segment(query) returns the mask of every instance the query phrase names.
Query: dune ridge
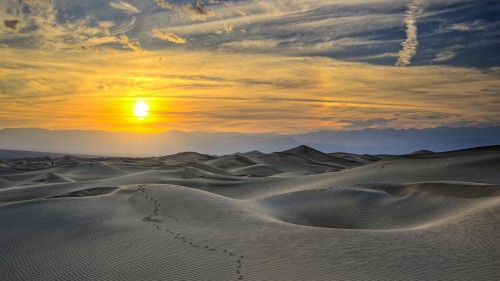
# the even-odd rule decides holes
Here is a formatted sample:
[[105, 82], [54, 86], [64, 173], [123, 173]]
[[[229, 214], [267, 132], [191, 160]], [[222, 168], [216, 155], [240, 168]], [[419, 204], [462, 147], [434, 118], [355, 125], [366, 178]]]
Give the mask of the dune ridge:
[[304, 145], [289, 150], [267, 154], [256, 152], [217, 156], [188, 152], [170, 156], [141, 158], [84, 158], [74, 157], [17, 159], [2, 161], [0, 167], [0, 250], [0, 280], [408, 280], [499, 280], [500, 244], [497, 240], [500, 218], [500, 146], [436, 153], [421, 151], [405, 155], [359, 155], [343, 153], [326, 154]]

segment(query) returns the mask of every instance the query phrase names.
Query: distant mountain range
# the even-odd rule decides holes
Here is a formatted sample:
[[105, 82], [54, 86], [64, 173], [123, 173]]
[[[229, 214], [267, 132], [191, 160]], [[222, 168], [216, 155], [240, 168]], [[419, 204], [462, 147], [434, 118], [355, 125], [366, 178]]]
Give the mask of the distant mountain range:
[[481, 128], [469, 127], [461, 128], [440, 127], [425, 129], [368, 129], [352, 131], [321, 131], [309, 133], [289, 135], [266, 134], [222, 133], [171, 131], [153, 134], [146, 134], [122, 132], [91, 131], [75, 130], [52, 130], [29, 128], [9, 128], [0, 130], [0, 148], [8, 150], [39, 151], [67, 154], [100, 155], [113, 156], [158, 156], [172, 154], [185, 151], [196, 151], [201, 153], [222, 155], [256, 150], [267, 153], [277, 151], [281, 151], [301, 145], [305, 145], [326, 153], [337, 152], [344, 152], [362, 154], [404, 154], [419, 150], [430, 150], [436, 152], [500, 144], [500, 127], [485, 127]]

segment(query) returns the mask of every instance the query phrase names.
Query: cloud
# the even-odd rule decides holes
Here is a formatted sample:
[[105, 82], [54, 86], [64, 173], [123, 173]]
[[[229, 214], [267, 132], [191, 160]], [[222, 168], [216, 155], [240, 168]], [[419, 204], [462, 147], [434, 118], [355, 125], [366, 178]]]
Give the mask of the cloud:
[[122, 43], [123, 47], [128, 48], [134, 51], [139, 54], [143, 54], [143, 50], [139, 42], [137, 41], [132, 41], [124, 34], [123, 34], [118, 37], [118, 41]]
[[[183, 5], [181, 4], [173, 4], [168, 2], [164, 0], [155, 0], [156, 4], [160, 7], [167, 10], [173, 10], [179, 15], [190, 18], [190, 19], [198, 21], [202, 21], [206, 20], [210, 16], [215, 15], [215, 13], [204, 4], [206, 3], [202, 0], [198, 0], [195, 4], [188, 3]], [[210, 4], [219, 4], [219, 1], [209, 1]]]
[[341, 127], [344, 129], [356, 129], [375, 128], [384, 128], [388, 127], [388, 126], [391, 121], [395, 121], [398, 119], [396, 118], [389, 119], [379, 118], [372, 118], [374, 119], [362, 120], [341, 120], [337, 121], [337, 123], [341, 123], [348, 124]]
[[30, 5], [37, 4], [47, 4], [51, 1], [49, 0], [23, 0], [23, 2], [29, 5], [32, 4]]
[[19, 20], [15, 19], [13, 20], [4, 20], [4, 26], [9, 29], [15, 31], [17, 31], [18, 27], [18, 25], [20, 22]]
[[156, 4], [162, 8], [169, 10], [172, 10], [176, 8], [177, 7], [173, 4], [171, 4], [163, 0], [155, 0]]
[[280, 41], [272, 39], [269, 39], [265, 40], [244, 40], [229, 42], [221, 44], [221, 49], [226, 50], [240, 50], [259, 51], [267, 49], [271, 49], [277, 47], [280, 42]]
[[208, 16], [210, 16], [212, 13], [211, 9], [208, 9], [202, 0], [198, 0], [196, 4], [195, 5], [189, 4], [184, 5], [183, 7], [183, 11], [187, 13], [192, 19], [197, 20], [206, 20]]
[[486, 24], [479, 20], [474, 21], [470, 22], [458, 23], [454, 24], [447, 27], [448, 30], [457, 31], [471, 32], [472, 31], [479, 31], [487, 29], [487, 24]]
[[11, 2], [7, 9], [9, 13], [3, 15], [0, 8], [0, 16], [7, 18], [17, 18], [14, 20], [4, 20], [4, 27], [10, 30], [17, 29], [17, 33], [10, 33], [7, 42], [9, 46], [14, 48], [19, 47], [33, 49], [46, 49], [55, 51], [66, 50], [95, 50], [100, 47], [108, 49], [112, 47], [116, 48], [121, 41], [118, 37], [112, 35], [109, 28], [117, 29], [122, 25], [117, 25], [112, 21], [99, 21], [95, 18], [90, 16], [65, 18], [61, 20], [64, 16], [62, 10], [56, 6], [56, 1], [33, 0], [28, 2], [24, 1], [20, 4]]
[[409, 65], [413, 57], [416, 53], [418, 44], [417, 31], [417, 20], [423, 11], [423, 7], [420, 0], [413, 0], [408, 6], [405, 18], [406, 30], [407, 39], [401, 43], [402, 50], [400, 50], [398, 59], [396, 65], [400, 66], [405, 65]]
[[127, 14], [131, 15], [140, 13], [140, 10], [130, 4], [127, 3], [123, 1], [115, 1], [109, 3], [110, 6]]
[[120, 34], [128, 32], [132, 30], [136, 27], [136, 17], [130, 17], [129, 19], [121, 22], [116, 23], [112, 21], [104, 21], [105, 25], [100, 24], [101, 27], [105, 29], [110, 33], [108, 34], [115, 35]]
[[173, 33], [167, 32], [162, 31], [157, 29], [153, 29], [151, 33], [152, 37], [153, 37], [164, 40], [174, 43], [179, 44], [185, 44], [186, 42], [186, 40], [185, 39], [178, 36]]
[[[260, 53], [267, 52], [294, 55], [323, 55], [339, 58], [338, 54], [345, 58], [347, 56], [351, 59], [356, 56], [374, 52], [387, 53], [389, 45], [394, 46], [400, 43], [393, 35], [391, 29], [396, 29], [401, 23], [400, 14], [400, 4], [388, 12], [382, 9], [373, 9], [367, 4], [324, 1], [289, 1], [290, 5], [285, 5], [279, 1], [240, 1], [229, 4], [209, 6], [213, 9], [213, 17], [206, 21], [194, 20], [190, 17], [179, 20], [180, 17], [171, 17], [168, 30], [176, 34], [182, 34], [189, 37], [193, 45], [200, 44], [204, 50], [225, 50], [233, 52]], [[390, 30], [388, 36], [379, 37], [373, 36], [382, 30]], [[227, 34], [230, 30], [231, 36], [214, 37], [210, 30], [218, 34]], [[237, 11], [243, 8], [251, 12], [247, 15], [240, 15]], [[239, 45], [244, 48], [238, 49]], [[253, 50], [252, 44], [256, 46]]]
[[218, 28], [215, 32], [216, 34], [231, 33], [233, 31], [234, 27], [235, 26], [231, 25], [225, 24], [222, 28]]
[[444, 51], [437, 54], [436, 53], [436, 57], [430, 62], [442, 62], [447, 61], [456, 57], [457, 54], [455, 52], [449, 51]]

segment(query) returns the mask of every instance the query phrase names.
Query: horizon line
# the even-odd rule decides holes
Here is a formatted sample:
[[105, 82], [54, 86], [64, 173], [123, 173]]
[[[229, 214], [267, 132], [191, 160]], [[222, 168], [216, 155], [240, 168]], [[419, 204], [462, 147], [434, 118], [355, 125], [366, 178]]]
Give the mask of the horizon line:
[[174, 129], [156, 132], [145, 132], [123, 131], [102, 130], [94, 129], [53, 129], [37, 127], [8, 127], [0, 128], [0, 131], [11, 130], [40, 130], [57, 132], [94, 132], [117, 133], [128, 133], [135, 134], [154, 135], [173, 132], [190, 133], [199, 133], [222, 134], [232, 133], [234, 134], [261, 135], [268, 134], [282, 136], [301, 135], [322, 132], [356, 132], [370, 130], [385, 131], [383, 130], [404, 131], [416, 130], [419, 131], [423, 130], [440, 129], [477, 129], [500, 128], [500, 125], [474, 126], [469, 126], [455, 127], [443, 125], [442, 126], [419, 128], [369, 128], [345, 130], [339, 129], [318, 130], [314, 131], [291, 133], [260, 132], [252, 133], [253, 132], [230, 131], [198, 131], [200, 130], [189, 131]]

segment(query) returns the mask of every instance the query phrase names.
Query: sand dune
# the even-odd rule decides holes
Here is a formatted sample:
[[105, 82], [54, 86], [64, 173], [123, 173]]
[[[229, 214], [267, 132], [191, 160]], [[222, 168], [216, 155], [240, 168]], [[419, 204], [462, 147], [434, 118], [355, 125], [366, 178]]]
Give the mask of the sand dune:
[[302, 191], [283, 194], [262, 198], [255, 202], [275, 218], [286, 222], [303, 225], [344, 229], [407, 229], [433, 225], [435, 221], [446, 223], [459, 213], [465, 210], [474, 211], [478, 206], [492, 202], [500, 204], [500, 185], [484, 185], [461, 183], [439, 183], [434, 182], [405, 185], [373, 184]]
[[171, 159], [179, 161], [204, 161], [208, 160], [215, 159], [215, 157], [204, 154], [202, 154], [194, 152], [182, 152], [175, 154], [171, 155], [162, 157], [162, 159]]
[[223, 157], [210, 161], [206, 162], [206, 163], [222, 169], [233, 169], [237, 168], [246, 167], [257, 164], [251, 157], [244, 155], [232, 155]]
[[55, 183], [71, 182], [75, 182], [75, 181], [63, 175], [56, 173], [47, 173], [49, 174], [41, 175], [33, 179], [32, 178], [32, 182], [36, 182]]
[[338, 153], [330, 153], [330, 155], [340, 158], [348, 160], [362, 164], [366, 164], [375, 161], [381, 160], [380, 158], [372, 155], [363, 154], [365, 155], [359, 155], [348, 153], [342, 153], [336, 152]]
[[278, 167], [273, 165], [263, 164], [255, 164], [257, 165], [253, 165], [236, 169], [232, 170], [233, 173], [237, 175], [261, 176], [270, 176], [283, 173], [285, 172]]
[[253, 152], [216, 157], [191, 152], [162, 157], [140, 158], [100, 158], [86, 159], [73, 157], [6, 160], [0, 163], [0, 250], [0, 280], [495, 280], [500, 279], [500, 244], [498, 237], [500, 216], [500, 146], [441, 153], [419, 152], [406, 155], [381, 157], [340, 153], [327, 154], [302, 146], [284, 152], [265, 154]]
[[302, 145], [295, 148], [281, 152], [284, 153], [291, 154], [307, 159], [322, 163], [330, 164], [336, 166], [346, 167], [359, 166], [359, 162], [351, 159], [344, 158], [338, 157], [321, 152], [305, 145]]

